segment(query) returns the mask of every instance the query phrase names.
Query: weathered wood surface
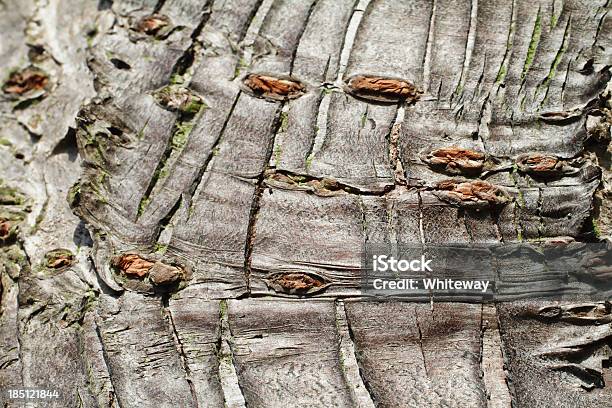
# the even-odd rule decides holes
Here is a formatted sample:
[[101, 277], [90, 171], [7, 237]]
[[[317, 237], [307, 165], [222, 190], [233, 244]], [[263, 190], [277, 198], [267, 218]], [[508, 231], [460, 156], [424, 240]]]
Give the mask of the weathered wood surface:
[[[6, 0], [0, 2], [0, 274], [0, 389], [28, 387], [57, 389], [62, 398], [26, 405], [68, 407], [255, 407], [439, 407], [604, 407], [612, 401], [610, 303], [530, 302], [490, 305], [366, 301], [360, 290], [362, 244], [483, 243], [553, 240], [593, 241], [610, 237], [610, 79], [612, 22], [606, 0], [420, 0], [416, 1], [162, 0]], [[1, 395], [2, 406], [24, 406]]]

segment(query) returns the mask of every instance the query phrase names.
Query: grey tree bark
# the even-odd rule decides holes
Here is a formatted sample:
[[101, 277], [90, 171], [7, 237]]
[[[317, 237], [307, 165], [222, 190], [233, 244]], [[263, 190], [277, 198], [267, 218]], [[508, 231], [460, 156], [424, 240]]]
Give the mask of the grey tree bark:
[[[607, 0], [206, 0], [0, 0], [0, 114], [0, 389], [41, 388], [59, 390], [59, 399], [29, 402], [26, 406], [93, 407], [600, 407], [612, 405], [612, 304], [519, 301], [501, 304], [369, 302], [359, 288], [363, 242], [402, 243], [472, 243], [610, 240], [610, 78], [612, 26]], [[25, 406], [2, 394], [4, 407]]]

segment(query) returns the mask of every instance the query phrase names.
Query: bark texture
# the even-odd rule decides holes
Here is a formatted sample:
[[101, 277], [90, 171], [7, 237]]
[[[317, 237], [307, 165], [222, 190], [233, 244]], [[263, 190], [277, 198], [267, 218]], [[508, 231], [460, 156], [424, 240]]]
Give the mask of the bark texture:
[[[603, 0], [206, 0], [0, 0], [0, 273], [0, 389], [31, 387], [59, 390], [60, 398], [26, 406], [81, 407], [605, 407], [612, 402], [612, 312], [610, 302], [579, 304], [526, 301], [494, 305], [368, 301], [359, 290], [363, 243], [488, 243], [533, 240], [591, 241], [610, 238], [610, 157], [612, 21], [609, 1]], [[3, 407], [24, 406], [1, 395]]]

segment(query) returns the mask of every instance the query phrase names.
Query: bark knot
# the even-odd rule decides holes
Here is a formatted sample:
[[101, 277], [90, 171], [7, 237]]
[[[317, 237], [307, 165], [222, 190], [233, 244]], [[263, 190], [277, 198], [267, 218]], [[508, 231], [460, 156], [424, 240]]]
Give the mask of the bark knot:
[[416, 86], [406, 80], [373, 76], [357, 75], [347, 79], [347, 88], [350, 93], [359, 98], [382, 102], [396, 102], [401, 101], [416, 102], [422, 93]]
[[125, 275], [132, 278], [144, 278], [149, 272], [154, 263], [146, 260], [135, 254], [125, 254], [117, 258], [115, 262], [115, 266]]
[[141, 283], [135, 286], [128, 285], [128, 289], [145, 290], [151, 289], [151, 285], [158, 288], [177, 284], [188, 277], [188, 273], [184, 268], [158, 260], [153, 259], [149, 259], [134, 253], [126, 253], [113, 259], [112, 264], [119, 272], [129, 279], [133, 279]]
[[328, 282], [323, 278], [317, 275], [299, 272], [293, 272], [291, 273], [280, 273], [274, 275], [267, 280], [268, 285], [274, 290], [278, 292], [300, 295], [312, 294], [323, 290], [328, 286]]
[[284, 100], [293, 99], [302, 96], [306, 91], [305, 85], [293, 78], [287, 77], [283, 78], [260, 74], [253, 74], [253, 73], [246, 76], [243, 81], [243, 84], [256, 96], [274, 100]]
[[144, 17], [137, 21], [134, 27], [135, 30], [144, 33], [148, 35], [155, 35], [159, 34], [162, 30], [170, 26], [170, 20], [167, 16], [159, 14], [153, 14]]
[[485, 181], [479, 180], [472, 181], [457, 179], [448, 179], [437, 183], [434, 193], [437, 197], [445, 201], [465, 208], [478, 210], [483, 209], [501, 206], [505, 205], [509, 200], [507, 193], [500, 188]]
[[517, 165], [519, 170], [526, 173], [541, 175], [549, 175], [561, 172], [563, 168], [563, 162], [554, 156], [536, 153], [520, 156], [517, 160]]
[[477, 174], [481, 172], [484, 164], [485, 157], [483, 153], [476, 151], [455, 146], [451, 146], [434, 150], [424, 156], [423, 161], [433, 168], [437, 168], [449, 174]]
[[153, 96], [156, 102], [162, 107], [171, 111], [177, 111], [188, 114], [197, 114], [205, 105], [202, 98], [194, 93], [190, 89], [177, 85], [169, 85], [155, 92]]
[[4, 240], [8, 239], [11, 233], [12, 226], [9, 220], [6, 220], [0, 219], [0, 241], [4, 241]]
[[64, 249], [56, 249], [51, 251], [50, 251], [45, 254], [45, 266], [50, 269], [61, 269], [66, 268], [72, 266], [75, 262], [75, 258], [73, 254], [70, 250]]
[[7, 94], [22, 96], [35, 92], [44, 92], [49, 84], [49, 77], [45, 72], [38, 68], [31, 66], [22, 70], [11, 73], [8, 79], [3, 86], [3, 92]]

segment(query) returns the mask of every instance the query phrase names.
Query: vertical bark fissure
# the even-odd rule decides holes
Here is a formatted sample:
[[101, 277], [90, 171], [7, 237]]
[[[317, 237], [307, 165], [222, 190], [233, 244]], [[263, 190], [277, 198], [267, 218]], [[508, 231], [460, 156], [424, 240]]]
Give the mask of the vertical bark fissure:
[[426, 242], [424, 230], [423, 219], [424, 216], [423, 211], [423, 205], [422, 196], [420, 191], [417, 191], [418, 203], [418, 207], [419, 229], [419, 235], [420, 243], [424, 246]]
[[[342, 86], [342, 80], [347, 67], [351, 52], [364, 12], [371, 0], [359, 0], [353, 9], [353, 13], [345, 29], [345, 34], [341, 48], [335, 83], [334, 87], [338, 88]], [[327, 123], [332, 91], [326, 91], [320, 100], [316, 119], [315, 136], [311, 147], [306, 159], [306, 171], [310, 166], [310, 164], [323, 147], [327, 134]]]
[[480, 369], [479, 378], [482, 388], [485, 392], [484, 401], [483, 401], [488, 408], [489, 404], [489, 399], [488, 397], [489, 391], [487, 388], [487, 384], [485, 371], [483, 366], [484, 350], [484, 339], [485, 333], [487, 329], [484, 324], [484, 319], [483, 315], [484, 311], [484, 304], [482, 304], [480, 311], [480, 320], [479, 325], [480, 329], [479, 346], [479, 371]]
[[360, 219], [363, 236], [363, 243], [364, 247], [366, 246], [369, 240], [368, 235], [368, 226], [367, 217], [366, 213], [367, 209], [363, 200], [363, 197], [359, 196], [355, 197], [357, 198], [361, 213], [361, 215]]
[[503, 366], [505, 377], [505, 382], [507, 386], [511, 404], [511, 407], [520, 407], [518, 398], [513, 382], [512, 375], [510, 371], [510, 358], [507, 354], [504, 347], [504, 335], [501, 317], [499, 311], [497, 304], [496, 304], [497, 330], [500, 340], [500, 351], [502, 355], [503, 361]]
[[109, 380], [112, 388], [111, 394], [114, 398], [117, 403], [117, 407], [120, 408], [123, 406], [120, 399], [118, 394], [116, 391], [117, 389], [114, 383], [114, 378], [113, 371], [111, 366], [106, 348], [104, 343], [100, 328], [94, 319], [94, 323], [97, 337], [101, 347], [103, 359], [109, 376]]
[[220, 301], [219, 322], [220, 328], [217, 347], [219, 363], [219, 377], [223, 393], [225, 408], [246, 408], [247, 406], [245, 397], [241, 387], [234, 359], [234, 354], [231, 346], [232, 342], [232, 334], [229, 326], [228, 307], [227, 300]]
[[475, 44], [476, 36], [476, 31], [478, 19], [478, 0], [471, 0], [470, 19], [465, 48], [464, 53], [464, 59], [461, 72], [457, 86], [452, 96], [457, 96], [460, 100], [463, 99], [464, 88], [467, 75], [471, 62]]
[[544, 95], [537, 108], [541, 109], [547, 101], [551, 83], [556, 75], [560, 64], [567, 50], [568, 45], [567, 45], [570, 35], [572, 16], [570, 12], [565, 28], [562, 40], [558, 50], [552, 62], [547, 75], [536, 88], [534, 95], [534, 100], [537, 98], [541, 88], [544, 87], [546, 88]]
[[179, 334], [177, 331], [171, 309], [169, 307], [169, 295], [166, 294], [161, 297], [162, 309], [166, 317], [174, 342], [176, 350], [180, 358], [182, 367], [185, 374], [185, 379], [189, 386], [192, 397], [196, 408], [200, 407], [193, 381], [191, 377], [191, 370], [189, 366], [183, 344]]
[[198, 189], [201, 185], [203, 177], [207, 170], [210, 163], [214, 157], [214, 153], [221, 142], [227, 126], [242, 93], [239, 90], [233, 102], [229, 112], [216, 139], [213, 144], [207, 157], [202, 165], [199, 169], [190, 187], [186, 193], [188, 197], [189, 205], [188, 204], [189, 209], [188, 214], [191, 214], [194, 198], [197, 194]]
[[320, 99], [315, 128], [315, 136], [311, 147], [306, 159], [306, 168], [309, 168], [312, 161], [321, 150], [325, 141], [327, 133], [327, 125], [328, 113], [331, 100], [331, 91], [329, 91], [324, 93], [323, 97]]
[[[243, 91], [239, 90], [233, 101], [229, 111], [219, 132], [203, 164], [199, 169], [190, 187], [186, 193], [188, 197], [188, 220], [191, 215], [194, 198], [197, 194], [198, 190], [202, 183], [202, 180], [215, 154], [214, 153], [222, 141], [225, 131]], [[250, 22], [245, 31], [240, 33], [240, 43], [246, 43], [245, 48], [250, 49], [249, 41], [254, 41], [254, 37], [259, 33], [265, 17], [268, 13], [274, 1], [272, 0], [258, 0], [249, 17]], [[247, 66], [251, 63], [249, 54]], [[241, 62], [236, 62], [236, 69]]]
[[[423, 221], [424, 221], [423, 202], [421, 192], [417, 190], [418, 206], [419, 233], [419, 237], [422, 249], [425, 250], [426, 240]], [[433, 313], [434, 307], [434, 296], [433, 289], [429, 289], [430, 307], [431, 312]], [[431, 278], [431, 273], [427, 271], [426, 276], [427, 278]], [[416, 314], [416, 308], [415, 311]]]
[[[149, 182], [149, 184], [144, 194], [141, 198], [137, 214], [136, 221], [140, 218], [149, 202], [154, 189], [163, 178], [162, 173], [171, 157], [174, 153], [179, 155], [187, 143], [190, 136], [191, 130], [200, 117], [203, 108], [199, 108], [198, 112], [192, 113], [188, 113], [178, 112], [175, 121], [172, 134], [168, 139], [164, 152]], [[177, 62], [173, 68], [170, 78], [172, 78], [176, 75], [185, 76], [191, 76], [190, 70], [195, 66], [197, 50], [202, 44], [199, 38], [212, 13], [203, 11], [203, 15], [198, 25], [191, 34], [192, 41], [190, 45]], [[177, 205], [175, 204], [163, 218], [167, 218], [172, 216], [173, 210], [176, 211]], [[205, 3], [202, 10], [206, 10], [206, 8], [214, 4], [214, 0], [210, 0]], [[191, 79], [187, 77], [183, 86], [187, 87]], [[184, 139], [179, 143], [179, 138]]]
[[155, 240], [155, 244], [154, 251], [163, 254], [167, 248], [171, 240], [173, 232], [174, 224], [175, 220], [174, 219], [178, 211], [181, 207], [183, 203], [183, 195], [181, 195], [174, 205], [170, 210], [166, 216], [160, 220], [158, 227], [158, 231]]
[[364, 14], [371, 1], [372, 0], [358, 0], [358, 1], [354, 9], [345, 31], [345, 35], [340, 54], [336, 82], [341, 82], [348, 66], [349, 59], [360, 24]]
[[391, 125], [389, 135], [389, 156], [394, 176], [394, 186], [401, 185], [406, 185], [407, 183], [405, 172], [405, 168], [402, 161], [400, 141], [401, 135], [401, 127], [405, 117], [406, 106], [405, 103], [400, 103], [397, 108], [395, 120]]
[[513, 0], [511, 8], [510, 22], [508, 30], [508, 34], [506, 42], [506, 49], [495, 80], [495, 84], [499, 86], [504, 80], [508, 71], [508, 66], [510, 57], [514, 42], [514, 37], [516, 30], [517, 8], [516, 1], [518, 0]]
[[422, 359], [424, 371], [427, 378], [429, 378], [429, 372], [425, 355], [423, 347], [423, 336], [421, 328], [419, 321], [417, 309], [417, 305], [414, 308], [414, 315], [418, 336], [419, 347]]
[[179, 60], [178, 60], [173, 69], [173, 75], [183, 75], [187, 74], [190, 78], [192, 74], [191, 71], [195, 65], [197, 59], [198, 51], [203, 46], [201, 39], [199, 38], [206, 24], [210, 19], [215, 0], [207, 0], [202, 8], [203, 16], [199, 23], [191, 34], [192, 41], [190, 45]]
[[273, 154], [275, 136], [278, 132], [281, 126], [282, 113], [285, 103], [281, 103], [275, 115], [272, 127], [273, 131], [271, 136], [268, 141], [266, 156], [264, 167], [258, 177], [254, 195], [250, 211], [244, 253], [245, 258], [244, 263], [244, 269], [247, 292], [251, 293], [250, 279], [252, 268], [252, 256], [256, 230], [257, 217], [260, 209], [260, 203], [264, 188], [264, 183], [267, 171], [269, 168], [269, 163]]
[[477, 125], [477, 136], [482, 145], [483, 151], [485, 154], [485, 156], [488, 156], [488, 150], [486, 141], [483, 133], [488, 137], [490, 132], [489, 128], [489, 124], [491, 121], [492, 114], [491, 109], [492, 111], [491, 103], [489, 94], [483, 102], [479, 115], [479, 119]]
[[426, 47], [422, 62], [423, 72], [423, 79], [422, 77], [423, 85], [423, 91], [428, 94], [430, 86], [431, 64], [432, 52], [433, 48], [433, 44], [435, 41], [435, 21], [437, 5], [437, 0], [433, 0], [433, 4], [431, 10], [429, 20], [429, 25], [427, 37], [426, 42]]
[[25, 372], [23, 356], [23, 347], [21, 334], [19, 320], [18, 313], [16, 313], [16, 336], [18, 347], [18, 355], [20, 367], [20, 373], [21, 385], [25, 387], [26, 386], [25, 381]]
[[241, 42], [244, 46], [245, 49], [243, 54], [244, 58], [244, 62], [246, 66], [250, 66], [252, 62], [254, 52], [253, 47], [256, 39], [275, 0], [263, 0], [258, 4], [255, 12]]
[[499, 210], [491, 209], [490, 211], [490, 215], [493, 222], [495, 226], [497, 235], [499, 242], [504, 243], [505, 241], [501, 229], [499, 225], [499, 218], [500, 212]]
[[[111, 388], [108, 390], [107, 401], [107, 406], [110, 408], [116, 408], [115, 402], [117, 399], [116, 393], [112, 381], [111, 376], [108, 365], [104, 357], [103, 346], [101, 340], [96, 332], [96, 338], [100, 345], [102, 352], [105, 373], [108, 377], [108, 384]], [[92, 382], [91, 372], [89, 371], [91, 368], [87, 366], [87, 385], [91, 394], [97, 397], [98, 396]], [[79, 336], [80, 343], [79, 348], [80, 348], [79, 352], [82, 353], [85, 358], [88, 357], [84, 354], [86, 353], [84, 342], [83, 334], [81, 332]], [[91, 321], [97, 333], [97, 324], [94, 317]], [[118, 400], [116, 405], [119, 406]], [[87, 361], [85, 364], [89, 364]]]
[[485, 406], [493, 408], [502, 407], [510, 407], [511, 403], [511, 398], [510, 391], [506, 382], [506, 373], [503, 356], [502, 343], [498, 321], [499, 317], [495, 305], [483, 304], [481, 308], [480, 341], [480, 362], [481, 376], [485, 393], [486, 402]]
[[315, 8], [318, 3], [318, 0], [313, 0], [307, 12], [306, 17], [302, 26], [299, 32], [298, 37], [299, 38], [298, 43], [294, 49], [292, 53], [290, 65], [289, 75], [293, 74], [294, 65], [296, 56], [299, 48], [299, 43], [308, 25], [310, 19]]
[[571, 70], [572, 64], [572, 60], [569, 60], [565, 72], [564, 80], [562, 85], [561, 88], [560, 101], [561, 99], [561, 106], [562, 110], [565, 110], [565, 92], [569, 78], [569, 77]]
[[473, 103], [475, 99], [479, 98], [481, 93], [485, 74], [486, 70], [487, 58], [486, 53], [483, 58], [482, 67], [480, 73], [480, 74], [474, 87], [472, 91], [472, 96], [471, 94], [470, 102]]
[[517, 239], [519, 242], [522, 241], [523, 235], [523, 230], [522, 226], [520, 222], [520, 213], [525, 203], [522, 191], [518, 183], [517, 176], [518, 170], [515, 165], [510, 173], [510, 177], [518, 193], [517, 197], [513, 199], [513, 217], [512, 222], [517, 235]]
[[151, 196], [155, 188], [163, 179], [162, 174], [166, 168], [171, 157], [175, 153], [180, 154], [183, 148], [178, 148], [178, 139], [185, 137], [186, 139], [180, 143], [184, 146], [188, 141], [191, 131], [183, 133], [186, 126], [192, 128], [198, 116], [186, 115], [180, 112], [177, 116], [173, 129], [173, 133], [168, 139], [164, 152], [157, 165], [151, 178], [148, 186], [144, 194], [141, 199], [137, 214], [137, 221], [142, 217], [151, 199]]
[[[264, 0], [257, 0], [257, 1], [248, 17], [248, 22], [249, 20], [250, 24], [246, 25], [243, 29], [239, 34], [238, 38], [238, 42], [240, 43], [244, 42], [248, 34], [252, 24], [257, 14], [262, 7]], [[271, 5], [267, 5], [268, 10], [270, 6]]]
[[467, 235], [468, 233], [469, 241], [470, 243], [474, 243], [474, 239], [472, 231], [468, 223], [468, 211], [464, 209], [460, 209], [458, 213], [458, 216], [462, 218], [463, 224], [466, 230]]
[[153, 11], [153, 13], [158, 13], [164, 6], [166, 2], [166, 0], [158, 0], [158, 1]]
[[594, 46], [596, 45], [599, 38], [599, 34], [600, 34], [603, 23], [609, 12], [608, 10], [610, 6], [610, 1], [608, 1], [604, 7], [603, 7], [605, 11], [599, 20], [599, 21], [593, 41], [592, 45]]
[[[357, 408], [369, 408], [379, 406], [372, 386], [367, 379], [363, 365], [362, 358], [359, 353], [354, 333], [343, 302], [341, 303], [341, 310], [337, 310], [336, 319], [337, 325], [340, 321], [340, 326], [342, 330], [346, 330], [348, 337], [347, 343], [346, 356], [350, 361], [351, 372], [348, 374], [352, 377], [352, 386], [359, 386], [360, 390], [355, 394], [358, 399], [357, 403], [361, 403]], [[341, 326], [345, 323], [345, 327]]]
[[539, 43], [541, 37], [542, 29], [542, 14], [541, 9], [542, 8], [538, 7], [536, 18], [530, 40], [521, 75], [521, 88], [525, 81], [530, 68], [533, 62]]
[[[329, 105], [329, 100], [328, 93], [333, 91], [325, 89], [318, 98], [317, 103], [317, 115], [314, 126], [315, 133], [310, 144], [308, 151], [304, 158], [305, 162], [306, 171], [308, 171], [309, 165], [315, 153], [319, 151], [322, 145], [323, 137], [320, 136], [321, 127], [326, 127], [327, 108], [322, 107], [323, 102]], [[328, 58], [326, 69], [326, 73], [329, 66], [330, 59]], [[324, 118], [322, 112], [326, 113]]]

